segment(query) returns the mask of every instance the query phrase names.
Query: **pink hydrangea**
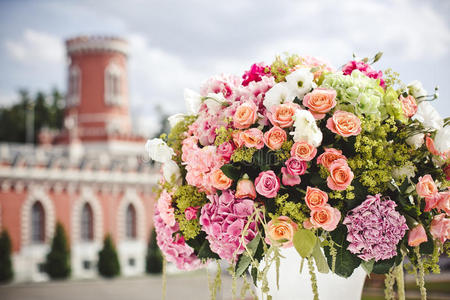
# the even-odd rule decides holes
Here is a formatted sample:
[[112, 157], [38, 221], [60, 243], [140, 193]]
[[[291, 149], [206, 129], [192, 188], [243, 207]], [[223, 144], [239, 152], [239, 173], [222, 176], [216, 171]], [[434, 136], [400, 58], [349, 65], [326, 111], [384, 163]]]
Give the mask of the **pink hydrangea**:
[[195, 254], [193, 248], [186, 244], [182, 235], [178, 233], [179, 229], [178, 222], [173, 226], [168, 226], [163, 220], [157, 207], [155, 207], [154, 224], [157, 237], [157, 243], [167, 261], [174, 263], [178, 269], [193, 270], [202, 267], [202, 263]]
[[405, 217], [399, 214], [395, 209], [396, 203], [387, 197], [382, 200], [380, 194], [373, 196], [369, 195], [363, 203], [349, 212], [343, 222], [347, 226], [348, 232], [347, 239], [350, 243], [347, 249], [352, 253], [357, 254], [358, 257], [366, 261], [373, 259], [376, 261], [388, 259], [397, 255], [397, 244], [404, 237], [407, 228]]
[[352, 71], [356, 69], [360, 71], [364, 74], [370, 78], [377, 79], [381, 80], [380, 81], [380, 86], [384, 88], [385, 88], [385, 83], [382, 77], [383, 75], [382, 71], [376, 71], [372, 69], [370, 65], [362, 61], [351, 61], [345, 65], [342, 69], [344, 75], [351, 75]]
[[172, 206], [172, 199], [169, 193], [165, 190], [163, 190], [157, 202], [157, 207], [160, 214], [161, 219], [169, 226], [174, 226], [176, 221], [175, 220], [174, 209]]
[[263, 104], [264, 99], [266, 92], [272, 88], [275, 84], [275, 81], [273, 77], [263, 76], [260, 81], [254, 81], [250, 82], [247, 86], [242, 86], [239, 91], [241, 101], [251, 101], [255, 103], [258, 108], [258, 112], [261, 116], [265, 116], [259, 121], [260, 124], [267, 125], [268, 121], [266, 115], [266, 108]]
[[241, 79], [234, 75], [227, 75], [223, 74], [218, 76], [214, 76], [205, 81], [202, 85], [200, 91], [200, 95], [204, 97], [211, 93], [217, 94], [220, 93], [228, 100], [234, 100], [236, 97], [238, 88], [241, 84]]
[[242, 77], [243, 79], [242, 86], [246, 86], [251, 82], [256, 82], [261, 81], [262, 77], [265, 76], [270, 73], [269, 70], [266, 71], [267, 66], [264, 66], [263, 63], [256, 63], [251, 66], [250, 70], [246, 71]]
[[[254, 210], [254, 201], [249, 199], [239, 199], [235, 198], [234, 193], [229, 190], [224, 190], [221, 196], [216, 194], [208, 196], [211, 202], [202, 207], [200, 222], [202, 226], [202, 230], [206, 232], [208, 240], [212, 251], [218, 254], [220, 258], [225, 259], [231, 262], [240, 254], [244, 252], [244, 246], [240, 244], [241, 234], [247, 221], [248, 216], [252, 214]], [[249, 224], [248, 232], [244, 239], [246, 244], [252, 240], [256, 236], [257, 226], [255, 222]]]

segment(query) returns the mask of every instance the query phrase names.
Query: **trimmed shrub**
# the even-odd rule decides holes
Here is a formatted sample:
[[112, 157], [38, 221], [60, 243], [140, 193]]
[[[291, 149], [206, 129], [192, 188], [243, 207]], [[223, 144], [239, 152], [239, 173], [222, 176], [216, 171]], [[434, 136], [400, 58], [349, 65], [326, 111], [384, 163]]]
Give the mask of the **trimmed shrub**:
[[55, 234], [53, 238], [50, 251], [47, 255], [45, 268], [48, 275], [53, 279], [65, 279], [69, 277], [71, 273], [70, 254], [70, 250], [68, 245], [67, 238], [64, 228], [62, 224], [58, 222], [56, 226]]
[[105, 237], [103, 247], [101, 251], [99, 251], [98, 267], [98, 271], [100, 275], [107, 278], [111, 278], [120, 275], [120, 265], [116, 249], [113, 240], [109, 234]]
[[11, 258], [11, 240], [9, 235], [7, 231], [3, 230], [0, 235], [0, 282], [7, 282], [12, 280], [14, 276], [14, 275]]

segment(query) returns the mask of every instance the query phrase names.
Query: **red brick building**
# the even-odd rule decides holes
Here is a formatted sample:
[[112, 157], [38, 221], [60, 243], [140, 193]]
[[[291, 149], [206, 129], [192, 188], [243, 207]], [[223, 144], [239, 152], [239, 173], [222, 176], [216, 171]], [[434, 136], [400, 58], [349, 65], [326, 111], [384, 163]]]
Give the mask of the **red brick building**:
[[117, 245], [123, 275], [136, 275], [144, 272], [146, 247], [152, 222], [153, 201], [152, 188], [158, 177], [146, 158], [144, 150], [145, 138], [133, 134], [129, 112], [127, 76], [127, 43], [123, 39], [108, 37], [77, 37], [66, 42], [68, 59], [68, 84], [65, 113], [65, 128], [53, 138], [43, 135], [43, 144], [36, 146], [21, 144], [0, 144], [0, 226], [11, 234], [13, 249], [13, 263], [17, 281], [43, 280], [47, 278], [42, 267], [49, 249], [56, 222], [60, 221], [65, 227], [71, 246], [72, 273], [73, 277], [93, 277], [97, 275], [96, 266], [97, 258], [104, 236], [110, 232]]

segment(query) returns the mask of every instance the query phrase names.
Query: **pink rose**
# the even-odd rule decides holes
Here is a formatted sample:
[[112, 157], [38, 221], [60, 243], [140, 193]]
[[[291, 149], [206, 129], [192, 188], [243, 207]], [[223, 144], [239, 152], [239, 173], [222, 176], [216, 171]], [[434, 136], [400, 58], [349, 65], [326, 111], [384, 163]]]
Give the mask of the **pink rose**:
[[240, 179], [237, 184], [237, 186], [235, 196], [237, 199], [241, 199], [246, 198], [255, 199], [256, 197], [256, 193], [255, 188], [253, 182], [249, 179]]
[[324, 207], [327, 203], [328, 199], [328, 194], [323, 191], [317, 188], [312, 188], [314, 187], [307, 186], [307, 189], [305, 197], [305, 201], [307, 205], [310, 209], [315, 209], [320, 207]]
[[294, 143], [291, 149], [291, 156], [295, 156], [305, 161], [310, 161], [314, 158], [317, 153], [317, 149], [312, 145], [304, 141]]
[[225, 175], [221, 169], [218, 169], [213, 172], [212, 171], [211, 178], [212, 186], [217, 189], [221, 190], [225, 190], [229, 188], [231, 185], [233, 181]]
[[337, 94], [335, 90], [331, 89], [316, 88], [311, 92], [305, 95], [302, 102], [304, 106], [310, 109], [310, 111], [316, 120], [324, 118], [326, 113], [336, 106], [336, 96]]
[[446, 218], [445, 214], [443, 212], [442, 214], [436, 215], [433, 219], [431, 223], [430, 232], [434, 239], [439, 239], [443, 245], [450, 235], [450, 219]]
[[266, 243], [270, 245], [273, 241], [275, 242], [282, 241], [282, 248], [288, 248], [293, 246], [293, 239], [295, 232], [298, 228], [298, 225], [292, 221], [289, 217], [285, 216], [281, 216], [276, 219], [272, 219], [267, 225], [267, 230], [265, 239]]
[[419, 196], [422, 197], [432, 198], [436, 196], [438, 192], [437, 186], [431, 176], [431, 175], [428, 174], [424, 176], [419, 178], [419, 181], [416, 186], [416, 190]]
[[341, 217], [341, 213], [338, 209], [334, 208], [327, 204], [327, 205], [319, 207], [313, 208], [311, 211], [310, 223], [316, 228], [320, 227], [327, 231], [333, 231], [337, 226], [339, 222]]
[[295, 156], [291, 157], [285, 162], [286, 168], [289, 174], [294, 175], [303, 175], [306, 171], [307, 167], [307, 163], [299, 158]]
[[324, 153], [318, 156], [317, 160], [317, 164], [322, 165], [326, 168], [329, 169], [330, 166], [332, 162], [338, 159], [345, 159], [346, 161], [346, 157], [343, 155], [341, 150], [339, 150], [332, 148], [326, 148]]
[[408, 238], [408, 245], [412, 247], [415, 247], [420, 245], [421, 243], [429, 241], [428, 240], [428, 239], [424, 228], [422, 224], [420, 224], [410, 230]]
[[228, 142], [224, 142], [217, 147], [217, 154], [218, 154], [228, 163], [234, 151], [234, 147], [232, 143]]
[[286, 131], [277, 126], [274, 126], [268, 131], [264, 133], [264, 141], [268, 148], [272, 150], [277, 150], [281, 148], [283, 143], [286, 141], [287, 137]]
[[282, 173], [282, 184], [286, 186], [292, 186], [297, 185], [301, 183], [301, 179], [300, 176], [290, 174], [286, 167], [282, 167], [281, 171]]
[[192, 206], [185, 209], [185, 216], [187, 220], [190, 220], [197, 219], [197, 212], [199, 208], [198, 206], [196, 207], [192, 207]]
[[249, 148], [255, 148], [259, 149], [263, 148], [264, 144], [264, 136], [261, 130], [260, 130], [256, 128], [251, 128], [240, 133], [240, 137], [242, 140], [245, 146]]
[[258, 109], [254, 102], [250, 101], [247, 101], [239, 106], [236, 111], [233, 117], [233, 124], [235, 128], [240, 129], [244, 129], [249, 127], [256, 122], [257, 118], [257, 111]]
[[326, 127], [334, 133], [338, 134], [344, 137], [354, 136], [358, 135], [361, 131], [361, 121], [357, 116], [352, 113], [344, 111], [336, 111], [331, 118], [330, 117], [327, 121]]
[[447, 190], [447, 191], [439, 193], [438, 202], [436, 206], [438, 209], [447, 213], [447, 215], [450, 215], [450, 190]]
[[294, 122], [293, 117], [297, 109], [301, 109], [299, 105], [291, 102], [290, 103], [286, 103], [274, 106], [270, 109], [270, 111], [268, 115], [271, 122], [274, 126], [278, 126], [282, 128], [286, 128], [292, 126]]
[[418, 107], [415, 98], [409, 94], [406, 98], [401, 95], [399, 100], [400, 100], [403, 112], [404, 112], [405, 116], [409, 118], [416, 114]]
[[345, 190], [348, 186], [352, 182], [354, 175], [352, 171], [348, 165], [346, 160], [342, 159], [337, 159], [331, 163], [329, 170], [331, 175], [327, 179], [327, 184], [330, 189], [335, 190]]
[[280, 180], [272, 170], [268, 170], [270, 171], [265, 171], [260, 173], [258, 177], [255, 180], [255, 187], [257, 192], [261, 195], [268, 198], [274, 198], [277, 194], [278, 191], [280, 187]]
[[237, 148], [241, 148], [244, 144], [244, 142], [241, 136], [242, 132], [243, 131], [234, 131], [232, 134], [232, 139]]

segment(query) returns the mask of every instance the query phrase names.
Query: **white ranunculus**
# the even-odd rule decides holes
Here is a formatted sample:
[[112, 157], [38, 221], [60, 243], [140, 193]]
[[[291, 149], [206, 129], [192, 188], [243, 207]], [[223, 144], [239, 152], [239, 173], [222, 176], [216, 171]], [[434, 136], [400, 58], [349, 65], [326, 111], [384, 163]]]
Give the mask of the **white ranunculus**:
[[164, 163], [162, 167], [164, 179], [168, 182], [172, 182], [172, 179], [174, 179], [174, 183], [176, 183], [181, 176], [180, 169], [175, 161], [171, 160], [169, 160]]
[[415, 80], [410, 83], [409, 83], [407, 87], [409, 92], [413, 97], [417, 99], [419, 98], [427, 95], [427, 91], [423, 88], [422, 83], [419, 81]]
[[222, 93], [209, 93], [204, 101], [208, 108], [208, 113], [213, 114], [214, 114], [218, 113], [221, 109], [224, 103], [228, 102], [227, 101], [223, 95]]
[[403, 165], [405, 166], [393, 168], [392, 173], [393, 178], [397, 180], [400, 180], [405, 177], [410, 178], [414, 177], [415, 175], [415, 169], [414, 165]]
[[424, 141], [424, 135], [423, 133], [419, 133], [417, 134], [416, 134], [407, 138], [406, 141], [407, 144], [413, 147], [415, 148], [413, 149], [417, 149], [423, 145]]
[[411, 118], [417, 120], [422, 123], [425, 128], [438, 130], [442, 128], [443, 126], [443, 120], [440, 116], [436, 109], [432, 106], [432, 104], [427, 101], [423, 101], [419, 103], [417, 113]]
[[194, 91], [189, 89], [185, 89], [184, 92], [184, 97], [188, 114], [192, 114], [195, 115], [199, 112], [202, 101], [202, 97], [198, 93]]
[[307, 110], [297, 109], [294, 116], [295, 121], [293, 125], [295, 130], [289, 134], [293, 135], [294, 142], [304, 141], [307, 142], [315, 147], [319, 147], [322, 141], [323, 135], [316, 123], [314, 116]]
[[293, 101], [295, 97], [290, 90], [287, 83], [285, 82], [281, 82], [276, 84], [270, 89], [265, 93], [265, 97], [263, 103], [267, 110], [269, 110], [274, 106], [284, 103]]
[[306, 68], [302, 68], [297, 70], [286, 76], [286, 80], [289, 88], [294, 95], [301, 99], [307, 93], [313, 88], [313, 84], [314, 76], [310, 71], [311, 70]]
[[187, 116], [185, 114], [177, 113], [179, 114], [175, 114], [169, 117], [168, 116], [168, 121], [171, 128], [172, 128], [177, 125], [180, 121], [185, 120], [183, 119]]
[[434, 141], [436, 149], [441, 153], [445, 153], [450, 150], [450, 126], [447, 126], [437, 131]]
[[162, 139], [158, 138], [153, 138], [155, 139], [148, 140], [145, 146], [146, 151], [148, 152], [151, 159], [156, 161], [159, 162], [164, 163], [172, 159], [170, 158], [175, 154], [172, 148], [169, 147]]

